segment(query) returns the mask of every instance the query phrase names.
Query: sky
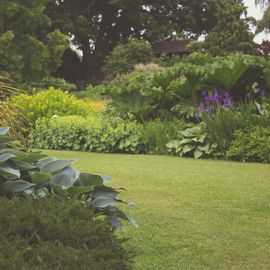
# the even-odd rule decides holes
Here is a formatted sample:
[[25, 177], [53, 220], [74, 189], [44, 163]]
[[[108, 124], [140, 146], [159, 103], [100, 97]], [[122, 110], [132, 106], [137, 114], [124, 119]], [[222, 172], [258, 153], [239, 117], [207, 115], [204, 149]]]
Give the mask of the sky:
[[[253, 17], [257, 19], [261, 19], [263, 14], [263, 10], [262, 8], [258, 6], [256, 8], [255, 4], [255, 0], [244, 0], [245, 5], [248, 7], [248, 15]], [[254, 40], [258, 43], [261, 43], [261, 41], [266, 39], [270, 40], [270, 34], [262, 33], [256, 36]]]

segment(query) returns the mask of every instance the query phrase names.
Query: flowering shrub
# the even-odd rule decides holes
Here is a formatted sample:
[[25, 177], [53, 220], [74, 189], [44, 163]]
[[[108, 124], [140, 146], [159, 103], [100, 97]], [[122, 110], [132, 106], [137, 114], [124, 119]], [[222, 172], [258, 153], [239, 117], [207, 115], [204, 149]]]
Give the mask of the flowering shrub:
[[204, 90], [201, 94], [204, 100], [200, 104], [200, 111], [203, 113], [207, 113], [216, 112], [217, 110], [221, 110], [226, 109], [224, 110], [232, 109], [234, 106], [234, 102], [232, 98], [228, 92], [225, 92], [223, 95], [220, 91], [216, 89], [210, 94], [210, 96], [208, 92]]
[[63, 116], [68, 115], [77, 115], [86, 116], [96, 110], [95, 105], [93, 108], [92, 104], [78, 99], [74, 96], [66, 92], [62, 92], [60, 89], [55, 89], [51, 87], [46, 91], [40, 92], [33, 96], [25, 94], [13, 97], [12, 101], [16, 106], [20, 107], [23, 115], [34, 122], [35, 121], [40, 118], [49, 118], [55, 115]]

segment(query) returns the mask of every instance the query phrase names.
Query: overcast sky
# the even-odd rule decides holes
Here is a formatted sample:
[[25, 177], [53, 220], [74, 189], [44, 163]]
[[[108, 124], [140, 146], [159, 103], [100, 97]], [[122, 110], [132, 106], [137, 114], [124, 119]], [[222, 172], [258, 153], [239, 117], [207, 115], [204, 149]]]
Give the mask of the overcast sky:
[[[262, 17], [263, 13], [263, 12], [262, 8], [258, 6], [257, 8], [255, 5], [255, 0], [244, 0], [245, 5], [249, 8], [248, 9], [249, 16], [251, 16], [257, 19], [260, 19]], [[256, 36], [255, 41], [259, 43], [264, 39], [266, 39], [270, 40], [270, 35], [265, 33], [263, 33]]]

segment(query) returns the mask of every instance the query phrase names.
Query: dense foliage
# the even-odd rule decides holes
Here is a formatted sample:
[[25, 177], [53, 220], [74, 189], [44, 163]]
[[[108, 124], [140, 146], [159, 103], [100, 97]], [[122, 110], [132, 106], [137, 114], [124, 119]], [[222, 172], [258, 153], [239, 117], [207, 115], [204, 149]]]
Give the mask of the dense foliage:
[[135, 65], [140, 63], [145, 64], [149, 63], [153, 60], [154, 56], [153, 57], [152, 49], [150, 44], [142, 40], [131, 39], [126, 43], [121, 43], [116, 46], [106, 60], [104, 68], [104, 71], [107, 78], [112, 78], [119, 74], [128, 73], [134, 70]]
[[49, 196], [49, 197], [36, 199], [29, 197], [24, 199], [16, 197], [9, 199], [4, 197], [0, 197], [0, 240], [1, 244], [0, 263], [0, 268], [13, 270], [24, 269], [32, 269], [63, 270], [72, 269], [76, 270], [91, 269], [95, 270], [110, 269], [130, 269], [131, 254], [122, 247], [123, 240], [115, 236], [114, 231], [106, 222], [97, 218], [94, 212], [77, 203], [64, 201]]
[[184, 103], [193, 103], [196, 107], [200, 101], [201, 90], [205, 88], [208, 92], [217, 86], [223, 92], [227, 91], [237, 101], [244, 101], [247, 94], [254, 90], [252, 94], [257, 96], [261, 88], [269, 91], [270, 87], [269, 74], [270, 76], [270, 67], [269, 62], [260, 57], [240, 54], [234, 54], [222, 57], [212, 57], [206, 54], [194, 53], [172, 67], [167, 69], [148, 74], [144, 72], [137, 71], [124, 75], [118, 77], [106, 86], [106, 92], [112, 99], [112, 105], [116, 107], [125, 115], [131, 115], [139, 121], [145, 121], [154, 118], [172, 115], [176, 116], [179, 111], [179, 104]]
[[[79, 4], [71, 0], [66, 0], [62, 1], [50, 1], [46, 11], [49, 17], [52, 19], [54, 27], [59, 29], [70, 36], [73, 42], [82, 52], [82, 61], [78, 63], [68, 75], [69, 76], [78, 81], [96, 80], [100, 75], [100, 71], [106, 58], [119, 42], [125, 42], [130, 38], [144, 39], [151, 43], [159, 40], [180, 38], [187, 36], [197, 37], [204, 33], [208, 33], [211, 28], [215, 25], [216, 21], [214, 14], [213, 3], [221, 1], [213, 0], [202, 0], [194, 1], [176, 0], [170, 1], [166, 0], [160, 1], [141, 1], [135, 0], [131, 1], [120, 1], [80, 0]], [[71, 61], [67, 57], [66, 62]]]
[[253, 128], [246, 128], [241, 130], [237, 130], [234, 135], [235, 138], [231, 144], [227, 153], [226, 152], [226, 157], [233, 160], [256, 162], [270, 163], [270, 130], [268, 125], [268, 128], [257, 126]]
[[57, 28], [53, 28], [51, 19], [43, 12], [48, 2], [47, 0], [35, 1], [8, 0], [10, 1], [1, 1], [0, 20], [0, 74], [22, 81], [36, 81], [53, 73], [61, 64], [61, 58], [65, 50], [68, 46], [68, 37], [61, 33]]
[[80, 150], [92, 152], [130, 153], [140, 153], [143, 151], [142, 142], [142, 126], [133, 122], [126, 121], [119, 118], [109, 118], [105, 119], [102, 117], [85, 118], [77, 116], [70, 116], [68, 117], [57, 117], [53, 118], [48, 121], [44, 121], [37, 122], [36, 126], [29, 138], [29, 142], [32, 147], [46, 149], [71, 150]]
[[13, 139], [6, 136], [8, 132], [9, 128], [0, 128], [0, 195], [11, 195], [15, 193], [21, 193], [25, 195], [31, 195], [35, 197], [43, 197], [49, 194], [53, 194], [67, 200], [77, 200], [94, 211], [98, 215], [103, 215], [107, 216], [109, 220], [117, 226], [122, 226], [118, 218], [129, 220], [134, 223], [134, 220], [116, 207], [117, 203], [128, 203], [118, 199], [119, 191], [104, 185], [112, 180], [108, 177], [104, 177], [94, 174], [80, 172], [72, 168], [73, 160], [62, 160], [52, 157], [48, 157], [40, 152], [22, 150], [12, 147], [11, 143]]
[[157, 119], [157, 120], [147, 122], [144, 127], [143, 132], [143, 140], [145, 151], [145, 153], [152, 154], [157, 154], [161, 155], [168, 154], [168, 150], [166, 146], [169, 141], [177, 139], [178, 132], [182, 129], [184, 124], [182, 121], [176, 120], [171, 121], [165, 120], [161, 120]]
[[66, 82], [64, 79], [52, 77], [46, 77], [41, 80], [42, 81], [36, 82], [28, 83], [24, 85], [27, 91], [29, 92], [33, 92], [33, 93], [42, 91], [47, 90], [51, 87], [56, 88], [54, 89], [59, 89], [63, 91], [74, 92], [77, 90], [77, 86], [74, 84]]
[[91, 113], [91, 103], [90, 105], [87, 103], [66, 92], [50, 87], [48, 90], [40, 92], [34, 95], [22, 94], [18, 96], [14, 96], [12, 99], [13, 103], [20, 108], [24, 116], [31, 120], [33, 122], [42, 117], [49, 118], [55, 115], [63, 116], [72, 115], [81, 115], [86, 116]]
[[213, 55], [223, 55], [229, 53], [236, 52], [240, 52], [248, 54], [255, 54], [255, 47], [253, 41], [253, 35], [250, 31], [250, 25], [253, 21], [247, 17], [246, 8], [242, 0], [225, 0], [215, 4], [215, 15], [217, 22], [215, 26], [211, 30], [202, 44], [202, 48]]

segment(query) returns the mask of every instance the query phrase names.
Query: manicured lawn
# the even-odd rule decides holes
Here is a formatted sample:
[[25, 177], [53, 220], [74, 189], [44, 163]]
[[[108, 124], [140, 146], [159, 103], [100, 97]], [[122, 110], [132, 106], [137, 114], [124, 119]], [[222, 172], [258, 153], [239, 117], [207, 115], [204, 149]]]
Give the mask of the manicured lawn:
[[137, 230], [130, 225], [126, 225], [123, 234], [131, 238], [127, 244], [137, 255], [134, 264], [134, 270], [158, 270], [225, 269], [270, 269], [270, 165], [234, 163], [219, 161], [199, 161], [191, 159], [183, 159], [170, 157], [134, 155], [96, 154], [69, 152], [48, 151], [49, 154], [68, 159], [79, 159], [76, 167], [81, 170], [109, 175], [114, 178], [112, 185], [116, 187], [126, 187], [129, 191], [122, 197], [137, 203], [137, 207], [128, 211], [136, 218], [140, 226]]

